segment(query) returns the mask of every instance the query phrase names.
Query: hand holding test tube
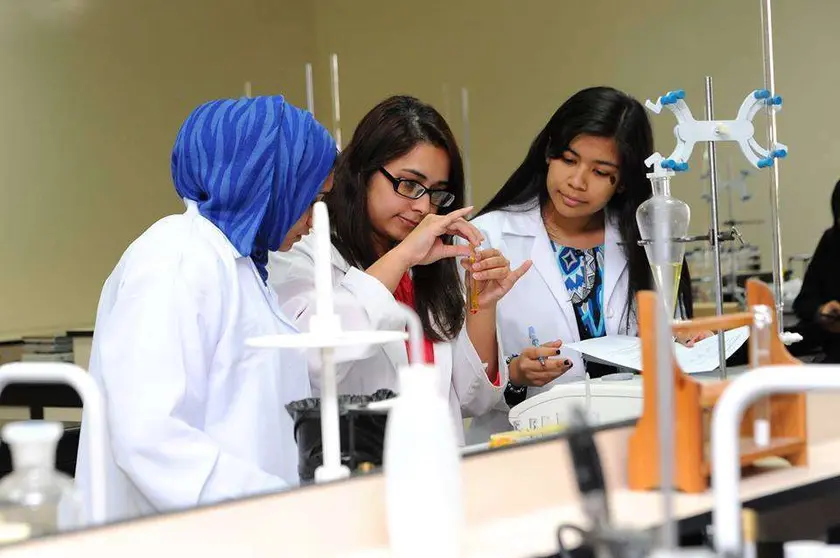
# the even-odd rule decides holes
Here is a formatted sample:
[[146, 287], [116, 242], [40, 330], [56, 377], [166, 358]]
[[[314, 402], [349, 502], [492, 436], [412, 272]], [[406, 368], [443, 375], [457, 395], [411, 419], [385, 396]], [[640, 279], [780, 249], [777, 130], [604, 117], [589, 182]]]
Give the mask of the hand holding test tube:
[[471, 255], [462, 259], [461, 264], [465, 270], [466, 299], [468, 314], [474, 315], [483, 308], [492, 308], [503, 296], [509, 292], [520, 278], [530, 269], [532, 262], [528, 260], [515, 269], [511, 269], [510, 263], [499, 250], [490, 248], [483, 250], [479, 246], [470, 245]]

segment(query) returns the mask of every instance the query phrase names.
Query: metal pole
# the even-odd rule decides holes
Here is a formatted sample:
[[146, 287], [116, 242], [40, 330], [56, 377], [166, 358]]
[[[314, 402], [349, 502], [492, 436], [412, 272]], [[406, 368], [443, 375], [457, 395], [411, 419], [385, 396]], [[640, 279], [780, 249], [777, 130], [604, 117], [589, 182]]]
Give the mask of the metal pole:
[[[716, 312], [718, 316], [723, 316], [723, 291], [720, 246], [719, 218], [718, 211], [718, 182], [716, 156], [716, 149], [714, 141], [708, 142], [711, 201], [711, 239], [713, 244], [716, 296]], [[706, 75], [705, 80], [706, 110], [706, 120], [710, 121], [714, 120], [713, 93], [712, 77]], [[720, 372], [720, 379], [727, 379], [725, 347], [725, 340], [722, 330], [718, 334], [719, 350]]]
[[252, 88], [251, 83], [250, 81], [246, 81], [244, 85], [244, 95], [247, 99], [252, 97]]
[[[659, 295], [666, 304], [657, 304], [656, 338], [657, 342], [657, 388], [659, 449], [660, 487], [662, 499], [663, 524], [661, 530], [661, 546], [667, 551], [673, 551], [678, 543], [673, 501], [674, 489], [674, 425], [675, 421], [674, 404], [674, 380], [672, 356], [672, 346], [673, 340], [670, 317], [666, 315], [667, 301], [673, 300], [673, 283], [669, 281], [661, 281], [659, 285]], [[661, 207], [656, 206], [654, 215], [655, 219], [654, 238], [655, 261], [666, 262], [669, 258], [669, 244], [673, 242], [669, 219]]]
[[[736, 248], [736, 244], [733, 239], [729, 245], [730, 261], [731, 268], [730, 271], [730, 285], [733, 301], [739, 301], [737, 283], [738, 272], [737, 265], [737, 253], [742, 249], [739, 244]], [[727, 178], [726, 187], [728, 199], [728, 207], [729, 221], [728, 226], [735, 228], [736, 224], [733, 195], [734, 185], [733, 167], [731, 155], [727, 160]]]
[[312, 63], [306, 63], [305, 66], [306, 101], [307, 105], [307, 109], [314, 117], [315, 115], [314, 95], [313, 72]]
[[[776, 159], [770, 174], [771, 178], [770, 185], [771, 217], [773, 248], [773, 281], [776, 309], [777, 324], [780, 333], [783, 329], [783, 270], [779, 205], [779, 159]], [[772, 13], [771, 0], [761, 0], [762, 16], [764, 76], [765, 88], [775, 95], [775, 84], [774, 53], [772, 31]], [[766, 104], [768, 149], [772, 152], [775, 148], [777, 139], [776, 113], [771, 104]]]
[[339, 81], [338, 60], [337, 54], [330, 54], [331, 83], [331, 89], [334, 131], [334, 138], [338, 149], [342, 150], [341, 120], [340, 115]]
[[469, 102], [468, 91], [466, 87], [462, 87], [461, 92], [461, 105], [463, 132], [463, 148], [464, 175], [465, 183], [465, 207], [471, 206], [473, 202], [472, 193], [471, 171], [470, 158], [470, 137], [469, 114]]
[[734, 204], [733, 195], [734, 177], [732, 167], [732, 158], [731, 156], [727, 158], [727, 179], [725, 185], [725, 189], [727, 190], [728, 198], [728, 213], [731, 226], [735, 226]]

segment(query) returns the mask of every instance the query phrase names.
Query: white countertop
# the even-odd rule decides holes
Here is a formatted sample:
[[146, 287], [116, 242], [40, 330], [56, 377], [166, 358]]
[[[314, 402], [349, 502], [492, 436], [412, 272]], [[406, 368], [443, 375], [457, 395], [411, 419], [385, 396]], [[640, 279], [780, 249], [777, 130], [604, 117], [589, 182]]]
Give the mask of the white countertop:
[[[471, 558], [515, 558], [549, 555], [558, 551], [556, 536], [557, 528], [564, 522], [586, 527], [585, 517], [579, 506], [570, 505], [543, 509], [527, 515], [488, 522], [468, 530], [464, 542], [464, 556]], [[740, 501], [747, 502], [779, 492], [793, 489], [840, 476], [840, 439], [813, 446], [809, 452], [809, 466], [801, 468], [790, 467], [786, 465], [773, 468], [742, 480], [740, 487]], [[640, 492], [621, 489], [610, 495], [611, 511], [614, 523], [618, 528], [644, 530], [656, 527], [662, 523], [661, 498], [659, 492]], [[675, 514], [678, 521], [711, 512], [713, 500], [711, 492], [696, 495], [678, 494], [675, 499]], [[344, 558], [392, 558], [388, 549], [375, 549], [367, 552], [349, 554]], [[572, 539], [564, 539], [571, 547], [577, 542]]]

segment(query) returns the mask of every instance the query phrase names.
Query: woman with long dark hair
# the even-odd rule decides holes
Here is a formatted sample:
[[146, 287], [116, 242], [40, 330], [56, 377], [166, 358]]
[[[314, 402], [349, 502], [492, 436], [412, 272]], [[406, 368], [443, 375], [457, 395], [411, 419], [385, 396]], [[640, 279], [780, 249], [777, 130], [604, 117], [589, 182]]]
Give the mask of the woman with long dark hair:
[[[334, 173], [333, 189], [326, 197], [333, 234], [333, 281], [343, 326], [350, 328], [402, 329], [406, 325], [397, 305], [399, 301], [416, 309], [424, 329], [426, 362], [434, 362], [441, 375], [439, 389], [449, 400], [458, 433], [463, 433], [461, 417], [482, 415], [499, 403], [507, 378], [498, 353], [495, 320], [496, 303], [530, 267], [527, 263], [512, 271], [499, 250], [477, 250], [483, 238], [476, 228], [464, 219], [472, 208], [464, 206], [464, 168], [455, 138], [442, 116], [432, 107], [410, 96], [396, 96], [379, 103], [359, 122], [352, 139], [339, 156]], [[397, 390], [397, 369], [408, 362], [405, 343], [399, 342], [371, 348], [346, 349], [337, 353], [340, 394], [369, 394], [383, 388]], [[306, 238], [287, 253], [277, 255], [270, 275], [284, 310], [305, 330], [315, 307], [313, 299], [314, 238]], [[466, 313], [464, 290], [455, 259], [472, 266], [477, 283], [479, 310], [474, 313]], [[320, 362], [309, 361], [313, 392], [319, 392]], [[475, 251], [476, 263], [466, 263], [471, 251]], [[453, 243], [455, 236], [464, 242]]]
[[[633, 98], [611, 87], [595, 87], [582, 90], [562, 104], [533, 142], [523, 162], [473, 221], [491, 246], [504, 252], [514, 266], [531, 259], [536, 269], [523, 278], [498, 305], [497, 316], [510, 381], [499, 411], [503, 411], [558, 382], [580, 380], [587, 371], [594, 378], [615, 370], [596, 363], [584, 363], [579, 353], [561, 348], [562, 344], [609, 334], [636, 334], [635, 298], [638, 291], [653, 288], [651, 273], [636, 222], [636, 208], [653, 194], [643, 161], [654, 152], [652, 130], [643, 106]], [[485, 439], [489, 431], [509, 428], [505, 414], [496, 412], [475, 421], [475, 440]], [[689, 277], [685, 270], [679, 285], [680, 316], [690, 318], [692, 314]]]

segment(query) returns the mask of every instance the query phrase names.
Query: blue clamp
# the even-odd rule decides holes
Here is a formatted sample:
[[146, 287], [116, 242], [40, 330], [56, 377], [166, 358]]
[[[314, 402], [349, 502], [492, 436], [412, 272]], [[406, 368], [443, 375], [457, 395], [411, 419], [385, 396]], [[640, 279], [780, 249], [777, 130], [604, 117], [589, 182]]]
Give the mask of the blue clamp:
[[776, 149], [778, 150], [773, 150], [771, 153], [771, 157], [774, 158], [784, 158], [786, 157], [788, 153], [786, 149]]
[[774, 159], [772, 158], [766, 158], [764, 159], [760, 159], [757, 164], [758, 168], [765, 168], [772, 167], [774, 164]]
[[689, 167], [688, 163], [682, 162], [677, 162], [671, 159], [662, 160], [660, 164], [663, 168], [673, 170], [676, 172], [680, 172], [687, 171]]
[[766, 104], [769, 105], [781, 106], [783, 101], [782, 102], [782, 97], [777, 95], [771, 98], [767, 98], [765, 101]]
[[670, 91], [665, 95], [660, 98], [660, 103], [663, 105], [675, 104], [678, 100], [684, 99], [685, 95], [684, 90], [677, 90], [675, 91]]
[[754, 91], [754, 97], [759, 100], [764, 99], [768, 99], [772, 96], [771, 95], [770, 91], [765, 89], [759, 89]]

